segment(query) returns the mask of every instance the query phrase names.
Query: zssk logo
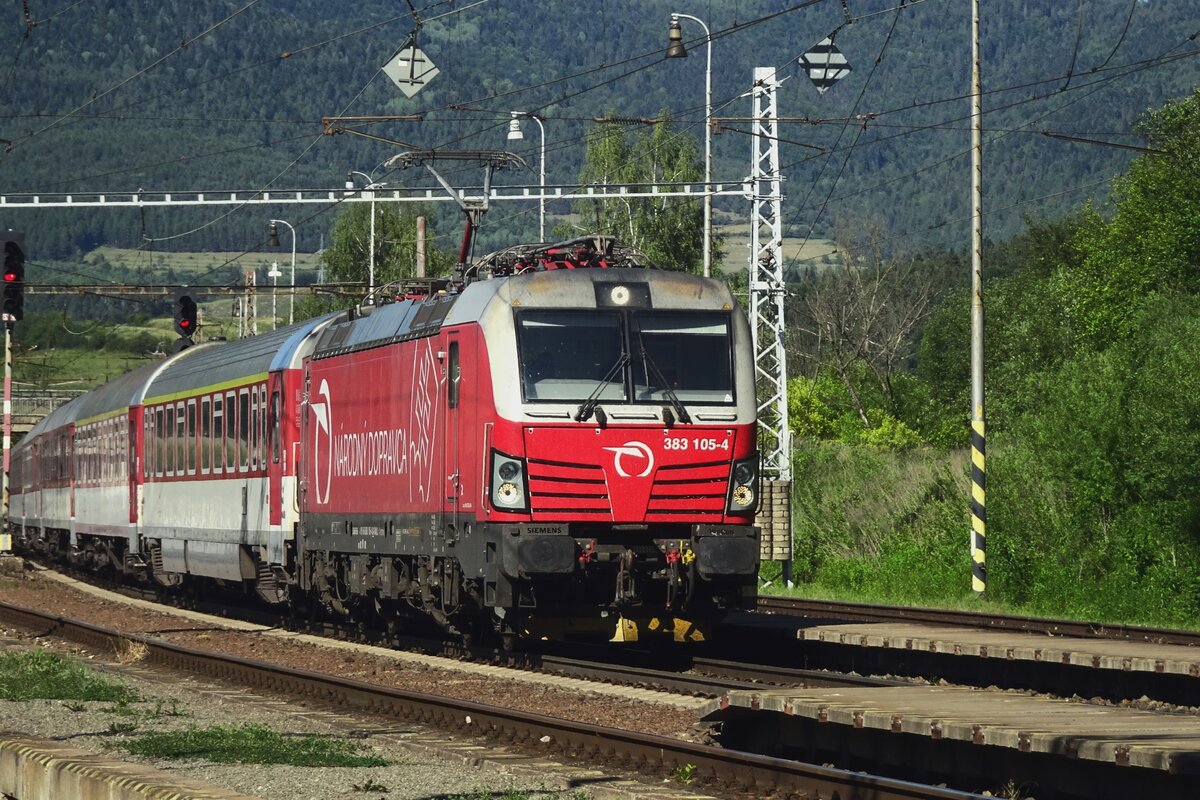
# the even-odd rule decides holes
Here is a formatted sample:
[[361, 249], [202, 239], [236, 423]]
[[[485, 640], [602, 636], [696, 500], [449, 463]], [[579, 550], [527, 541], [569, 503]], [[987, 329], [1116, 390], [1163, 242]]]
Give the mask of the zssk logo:
[[623, 465], [623, 460], [626, 456], [631, 459], [635, 469], [641, 459], [645, 462], [644, 469], [635, 476], [641, 478], [648, 476], [654, 465], [654, 455], [650, 447], [639, 441], [630, 441], [621, 446], [603, 448], [614, 453], [614, 467], [618, 475], [622, 477], [630, 477]]
[[[332, 441], [331, 422], [332, 410], [328, 382], [322, 379], [318, 392], [319, 402], [312, 402], [311, 407], [315, 423], [314, 438], [314, 478], [317, 504], [323, 505], [328, 503], [332, 476]], [[324, 465], [324, 476], [322, 476], [322, 465]]]

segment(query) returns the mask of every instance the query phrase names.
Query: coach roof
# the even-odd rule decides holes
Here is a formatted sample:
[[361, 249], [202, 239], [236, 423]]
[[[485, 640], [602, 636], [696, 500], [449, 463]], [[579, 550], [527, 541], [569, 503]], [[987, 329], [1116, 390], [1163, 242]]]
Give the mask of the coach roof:
[[319, 318], [306, 321], [255, 336], [228, 342], [216, 342], [189, 348], [167, 364], [160, 374], [153, 378], [145, 393], [145, 403], [163, 401], [180, 395], [189, 394], [211, 387], [231, 385], [264, 377], [275, 363], [289, 364], [291, 356], [302, 344], [307, 336], [323, 319]]

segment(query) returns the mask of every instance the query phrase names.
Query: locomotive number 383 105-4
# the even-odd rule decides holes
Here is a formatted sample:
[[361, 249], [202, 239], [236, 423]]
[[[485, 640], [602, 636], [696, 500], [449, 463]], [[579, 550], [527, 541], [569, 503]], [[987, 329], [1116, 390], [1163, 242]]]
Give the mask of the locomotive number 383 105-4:
[[664, 441], [664, 449], [668, 451], [729, 451], [731, 446], [730, 439], [713, 436], [665, 436]]

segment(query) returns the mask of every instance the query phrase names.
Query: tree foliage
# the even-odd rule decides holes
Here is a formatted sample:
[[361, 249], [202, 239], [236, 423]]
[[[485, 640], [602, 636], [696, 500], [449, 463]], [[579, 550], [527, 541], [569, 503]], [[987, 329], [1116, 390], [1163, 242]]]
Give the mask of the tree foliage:
[[297, 304], [296, 319], [304, 319], [354, 304], [365, 294], [371, 278], [371, 214], [375, 216], [373, 281], [376, 288], [417, 275], [417, 220], [424, 215], [427, 220], [425, 274], [430, 277], [448, 275], [456, 259], [449, 252], [433, 245], [437, 240], [429, 211], [406, 203], [365, 203], [344, 204], [334, 222], [332, 244], [321, 253], [326, 282], [335, 283], [362, 284], [362, 292], [348, 297], [325, 297], [307, 298]]
[[[701, 200], [658, 197], [631, 197], [614, 200], [582, 200], [575, 203], [583, 229], [617, 237], [624, 243], [642, 251], [656, 267], [698, 273], [702, 262], [703, 240], [703, 214]], [[600, 125], [587, 135], [585, 162], [579, 177], [581, 183], [657, 185], [665, 189], [672, 184], [703, 181], [703, 161], [699, 159], [695, 140], [690, 134], [676, 130], [671, 115], [663, 111], [648, 131], [638, 130], [630, 137], [625, 126]], [[719, 237], [713, 244], [713, 264], [719, 262]]]

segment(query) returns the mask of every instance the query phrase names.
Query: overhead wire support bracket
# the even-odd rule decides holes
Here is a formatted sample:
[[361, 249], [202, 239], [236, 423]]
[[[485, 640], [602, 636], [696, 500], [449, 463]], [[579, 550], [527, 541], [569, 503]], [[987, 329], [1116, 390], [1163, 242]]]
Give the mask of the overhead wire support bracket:
[[[495, 170], [513, 167], [527, 169], [528, 165], [519, 156], [507, 151], [483, 150], [471, 151], [431, 150], [415, 150], [397, 154], [383, 163], [389, 169], [406, 169], [413, 166], [424, 166], [443, 188], [458, 204], [467, 218], [459, 255], [458, 268], [465, 281], [467, 265], [473, 251], [476, 230], [489, 208], [492, 175]], [[469, 197], [464, 190], [455, 189], [433, 166], [434, 161], [473, 161], [483, 164], [484, 176], [482, 194], [477, 197]]]
[[422, 121], [425, 116], [421, 114], [406, 115], [340, 116], [325, 117], [321, 120], [324, 135], [332, 135], [349, 134], [402, 148], [417, 149], [417, 145], [399, 140], [386, 137], [345, 126], [340, 123], [370, 123], [400, 121]]

